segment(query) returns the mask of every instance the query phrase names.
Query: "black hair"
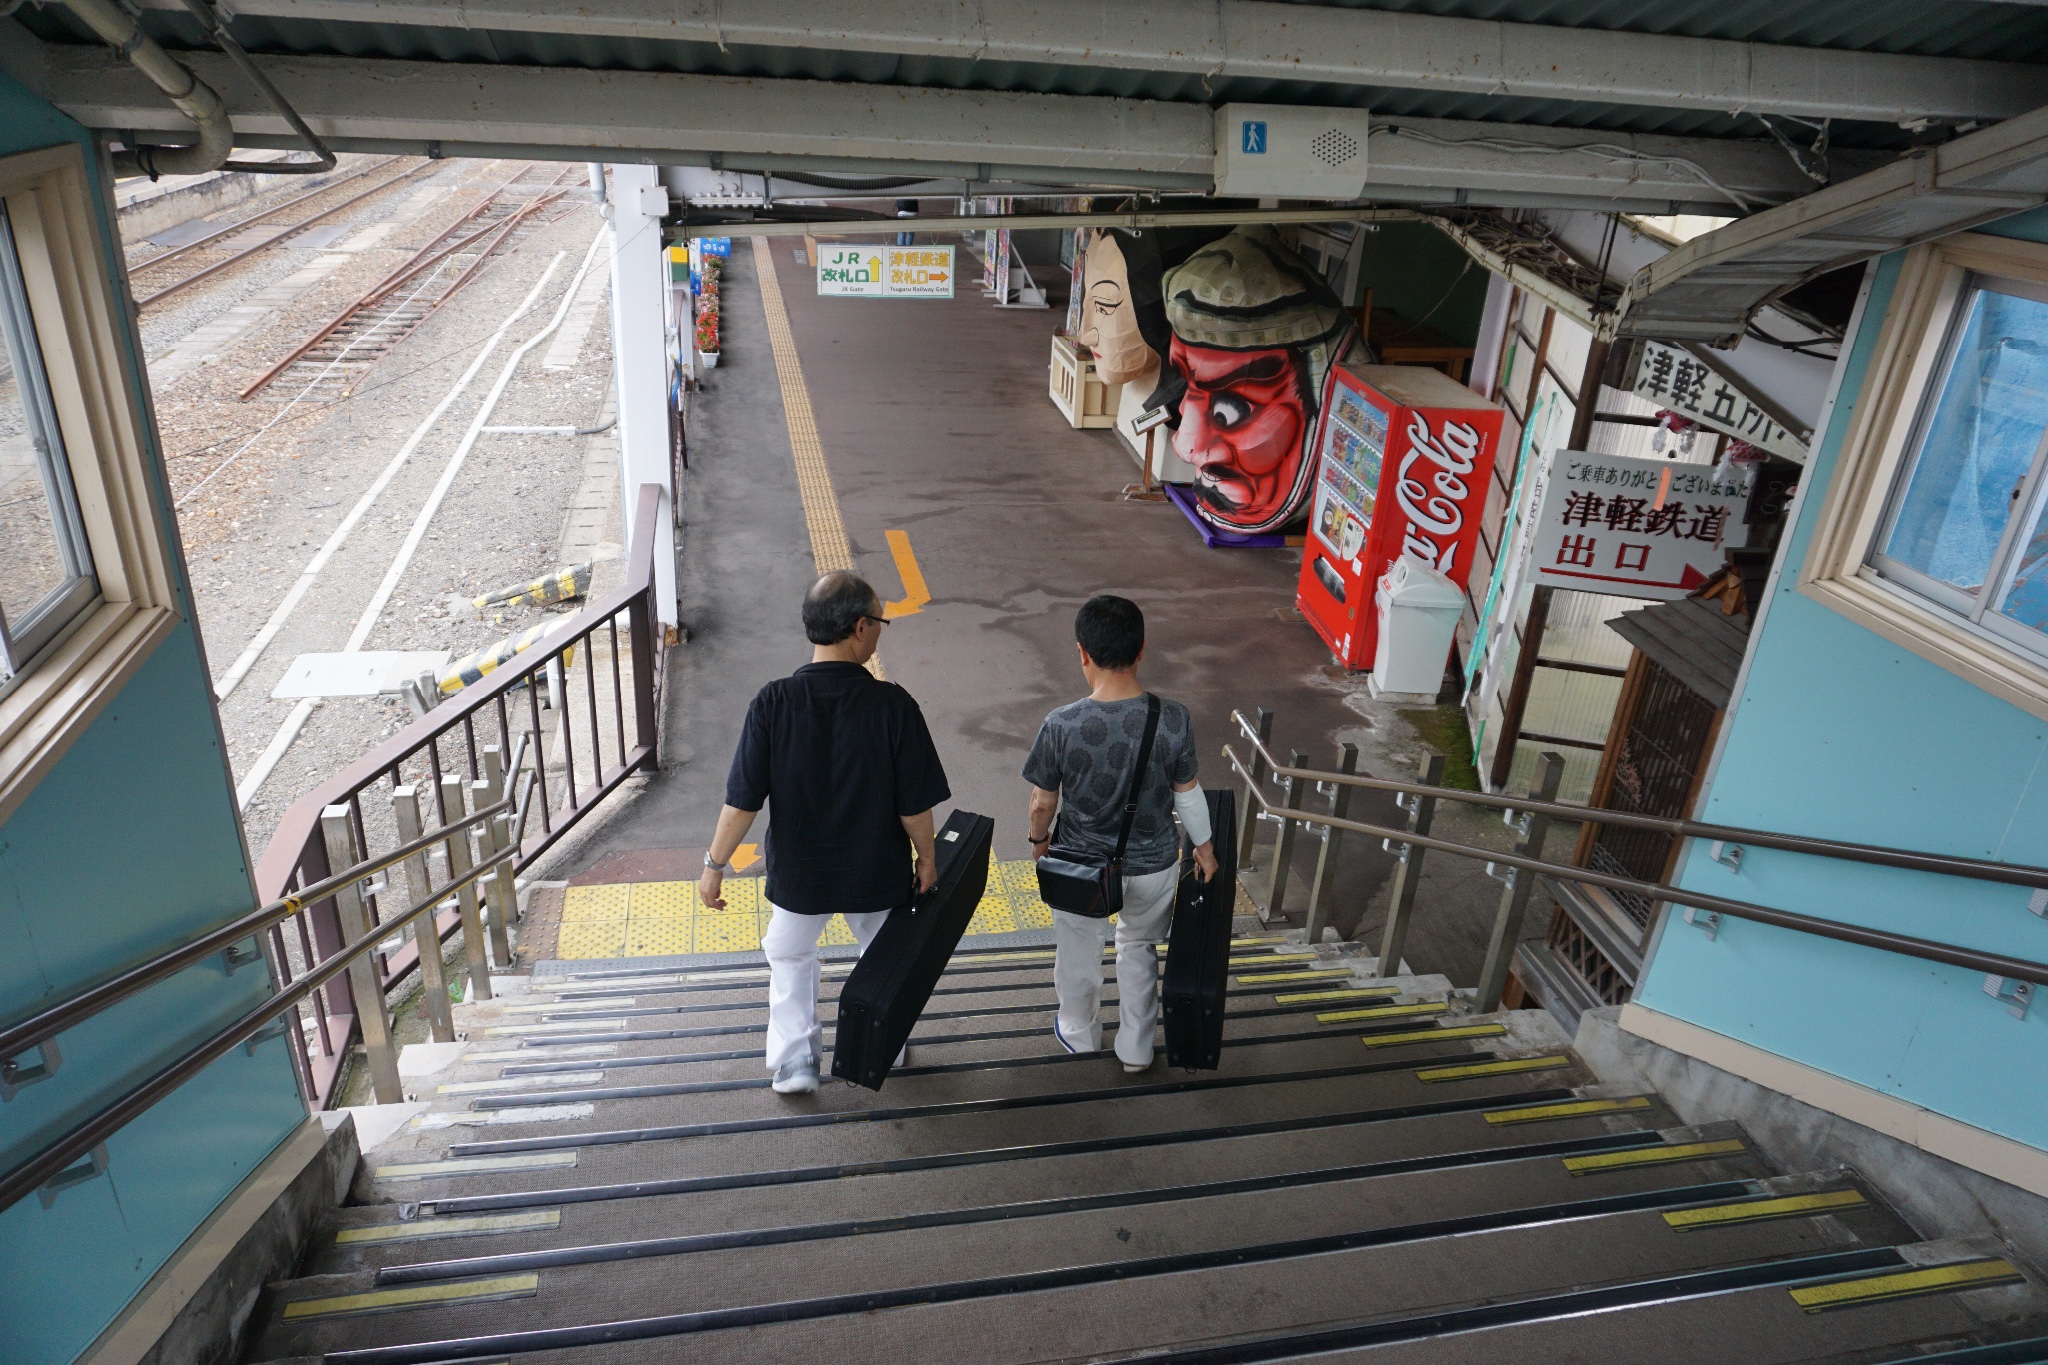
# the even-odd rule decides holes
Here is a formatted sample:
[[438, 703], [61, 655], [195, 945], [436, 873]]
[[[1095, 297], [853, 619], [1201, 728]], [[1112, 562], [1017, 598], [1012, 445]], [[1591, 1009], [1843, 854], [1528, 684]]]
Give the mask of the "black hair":
[[814, 644], [827, 645], [842, 642], [851, 636], [862, 618], [879, 614], [879, 597], [865, 579], [849, 571], [832, 571], [820, 577], [804, 596], [802, 618], [808, 640]]
[[1145, 643], [1144, 617], [1140, 608], [1128, 599], [1107, 594], [1091, 597], [1078, 611], [1075, 620], [1075, 638], [1097, 667], [1119, 671], [1134, 666]]

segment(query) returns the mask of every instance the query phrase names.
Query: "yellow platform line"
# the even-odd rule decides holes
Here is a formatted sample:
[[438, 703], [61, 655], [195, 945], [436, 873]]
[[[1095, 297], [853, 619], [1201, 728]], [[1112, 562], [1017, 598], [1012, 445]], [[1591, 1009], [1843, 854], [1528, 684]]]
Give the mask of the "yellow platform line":
[[1414, 1043], [1498, 1036], [1506, 1033], [1505, 1026], [1495, 1023], [1444, 1028], [1440, 1027], [1363, 1037], [1361, 1041], [1369, 1048], [1375, 1048], [1406, 1045]]
[[560, 1225], [561, 1210], [538, 1211], [458, 1217], [418, 1218], [408, 1222], [388, 1223], [345, 1229], [337, 1233], [334, 1240], [337, 1246], [385, 1243], [510, 1232], [553, 1229]]
[[[768, 335], [776, 366], [785, 418], [816, 571], [820, 575], [836, 570], [852, 571], [855, 567], [839, 503], [831, 479], [798, 354], [788, 320], [769, 241], [757, 235], [751, 239]], [[877, 678], [885, 677], [878, 654], [867, 666]]]
[[288, 1322], [426, 1306], [445, 1306], [492, 1300], [537, 1296], [539, 1276], [533, 1272], [474, 1280], [418, 1285], [355, 1294], [297, 1301], [287, 1304], [281, 1317]]
[[1277, 1004], [1314, 1003], [1328, 1001], [1365, 999], [1383, 999], [1400, 994], [1399, 987], [1352, 988], [1309, 992], [1280, 993], [1273, 996]]
[[571, 1167], [577, 1164], [577, 1154], [574, 1150], [462, 1158], [375, 1167], [374, 1178], [378, 1180], [398, 1180], [421, 1179], [452, 1175], [470, 1175]]
[[1420, 1069], [1415, 1074], [1418, 1080], [1427, 1083], [1479, 1078], [1567, 1067], [1572, 1064], [1568, 1057], [1549, 1056], [1502, 1060], [1447, 1067]]
[[2000, 1257], [1788, 1290], [1793, 1300], [1808, 1314], [1930, 1294], [2024, 1282], [2025, 1278], [2012, 1263]]
[[1850, 1189], [1788, 1197], [1753, 1199], [1726, 1204], [1667, 1212], [1662, 1215], [1669, 1226], [1680, 1232], [1736, 1225], [1868, 1205], [1860, 1191]]
[[1491, 1125], [1509, 1125], [1530, 1122], [1549, 1121], [1600, 1114], [1649, 1109], [1652, 1101], [1643, 1095], [1621, 1099], [1602, 1099], [1565, 1102], [1485, 1112], [1483, 1119]]
[[1737, 1139], [1719, 1140], [1649, 1147], [1574, 1157], [1562, 1158], [1565, 1169], [1574, 1176], [1741, 1153], [1747, 1150], [1744, 1141]]
[[1441, 1014], [1447, 1010], [1446, 1002], [1422, 1002], [1408, 1005], [1392, 1005], [1350, 1010], [1317, 1013], [1315, 1017], [1318, 1023], [1336, 1023], [1412, 1017]]

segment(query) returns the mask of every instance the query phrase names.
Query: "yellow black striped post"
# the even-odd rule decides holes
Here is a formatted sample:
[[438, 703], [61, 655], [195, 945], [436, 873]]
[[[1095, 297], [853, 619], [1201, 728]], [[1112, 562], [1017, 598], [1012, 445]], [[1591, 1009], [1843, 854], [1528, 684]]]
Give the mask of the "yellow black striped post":
[[536, 580], [502, 587], [474, 598], [473, 605], [480, 609], [495, 605], [513, 606], [542, 605], [584, 596], [587, 592], [592, 578], [593, 562], [584, 562], [563, 568]]

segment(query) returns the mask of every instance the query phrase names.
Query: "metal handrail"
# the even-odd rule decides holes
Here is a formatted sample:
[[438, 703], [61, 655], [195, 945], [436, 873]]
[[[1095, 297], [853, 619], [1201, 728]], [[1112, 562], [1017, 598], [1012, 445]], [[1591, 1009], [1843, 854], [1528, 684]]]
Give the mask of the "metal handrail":
[[[1272, 803], [1254, 774], [1227, 744], [1222, 751], [1266, 816], [1281, 820], [1350, 831], [1420, 848], [1474, 858], [1495, 864], [1683, 905], [2016, 980], [2048, 987], [2048, 964], [1839, 922], [1653, 882], [1647, 882], [1446, 840], [1399, 827], [1383, 826]], [[1376, 778], [1365, 785], [1467, 802], [1483, 794]], [[1585, 808], [1533, 799], [1488, 798], [1475, 803], [1562, 814], [1569, 818]], [[1357, 784], [1353, 775], [1272, 764], [1269, 776]], [[1588, 810], [1589, 818], [1607, 813]], [[2047, 878], [2039, 869], [2027, 869]]]
[[1357, 774], [1291, 768], [1278, 763], [1258, 737], [1252, 722], [1239, 710], [1232, 711], [1233, 718], [1271, 775], [1308, 777], [1316, 781], [1451, 800], [1509, 811], [1529, 811], [1557, 818], [1619, 826], [1693, 838], [1782, 850], [2048, 890], [2048, 868], [1897, 849], [1673, 818], [1649, 816], [1526, 797], [1484, 793]]
[[[0, 1031], [0, 1061], [10, 1059], [69, 1029], [117, 1003], [237, 943], [254, 936], [338, 890], [400, 864], [409, 858], [514, 808], [514, 798], [509, 795], [498, 802], [321, 881], [294, 894], [284, 896], [176, 948], [152, 958]], [[523, 760], [523, 750], [515, 751], [514, 771]]]
[[[513, 833], [508, 845], [449, 883], [315, 965], [284, 991], [277, 993], [120, 1096], [0, 1177], [0, 1212], [47, 1184], [94, 1148], [223, 1055], [253, 1037], [275, 1018], [293, 1009], [398, 930], [444, 903], [451, 896], [516, 857], [536, 778], [532, 773], [522, 773]], [[373, 875], [360, 865], [330, 880], [345, 886]], [[453, 825], [436, 833], [445, 839]]]

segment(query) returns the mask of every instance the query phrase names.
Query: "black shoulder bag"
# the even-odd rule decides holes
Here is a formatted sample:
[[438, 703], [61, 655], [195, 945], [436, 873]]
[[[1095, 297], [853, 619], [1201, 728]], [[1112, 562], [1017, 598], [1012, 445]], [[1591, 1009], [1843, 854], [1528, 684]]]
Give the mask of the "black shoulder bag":
[[1147, 718], [1125, 800], [1122, 820], [1114, 853], [1106, 865], [1082, 861], [1052, 849], [1035, 861], [1041, 898], [1052, 908], [1094, 919], [1106, 919], [1122, 910], [1124, 856], [1137, 811], [1141, 784], [1153, 746], [1162, 707], [1157, 695], [1147, 693]]

